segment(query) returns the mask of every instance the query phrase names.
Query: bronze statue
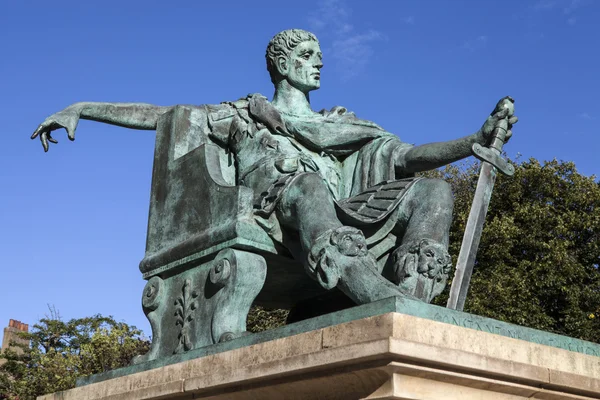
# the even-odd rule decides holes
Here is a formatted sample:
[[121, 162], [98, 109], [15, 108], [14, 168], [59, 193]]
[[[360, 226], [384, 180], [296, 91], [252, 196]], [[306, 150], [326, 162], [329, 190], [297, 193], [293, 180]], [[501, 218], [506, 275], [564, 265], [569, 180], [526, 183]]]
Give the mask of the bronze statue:
[[[310, 92], [320, 88], [321, 82], [322, 55], [318, 40], [312, 33], [294, 29], [280, 32], [269, 43], [266, 54], [267, 66], [275, 91], [271, 102], [257, 93], [236, 101], [193, 107], [193, 124], [218, 146], [233, 155], [236, 170], [235, 185], [253, 189], [254, 219], [276, 244], [287, 250], [325, 290], [338, 288], [357, 303], [361, 304], [392, 296], [408, 296], [429, 302], [444, 289], [451, 264], [447, 249], [453, 204], [450, 186], [442, 180], [415, 177], [415, 173], [434, 169], [472, 155], [472, 144], [488, 145], [497, 126], [502, 122], [506, 125], [508, 138], [517, 119], [500, 106], [511, 98], [503, 98], [494, 112], [475, 133], [450, 141], [415, 146], [405, 143], [373, 122], [361, 119], [341, 106], [315, 113], [310, 106]], [[135, 129], [156, 130], [161, 117], [174, 108], [134, 103], [85, 103], [74, 104], [46, 119], [35, 131], [32, 138], [39, 137], [46, 152], [53, 140], [51, 132], [64, 127], [70, 140], [74, 140], [78, 119], [87, 119]]]

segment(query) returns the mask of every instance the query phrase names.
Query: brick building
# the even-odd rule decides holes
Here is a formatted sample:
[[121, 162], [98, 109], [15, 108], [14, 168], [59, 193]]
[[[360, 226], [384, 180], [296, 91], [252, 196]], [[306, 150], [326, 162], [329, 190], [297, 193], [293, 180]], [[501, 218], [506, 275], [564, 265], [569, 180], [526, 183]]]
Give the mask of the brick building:
[[[11, 342], [20, 342], [26, 344], [27, 341], [18, 337], [17, 334], [20, 332], [28, 332], [28, 324], [26, 324], [16, 320], [10, 319], [8, 327], [5, 327], [3, 337], [1, 350], [2, 352], [9, 347]], [[16, 351], [21, 351], [21, 349], [16, 349], [12, 348]], [[3, 361], [0, 357], [0, 365]]]

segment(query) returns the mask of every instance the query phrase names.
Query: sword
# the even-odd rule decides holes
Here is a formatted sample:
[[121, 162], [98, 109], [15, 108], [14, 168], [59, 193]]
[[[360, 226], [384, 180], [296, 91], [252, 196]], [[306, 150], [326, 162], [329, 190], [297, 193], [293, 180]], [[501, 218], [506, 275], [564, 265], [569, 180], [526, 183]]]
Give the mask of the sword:
[[492, 115], [507, 107], [508, 112], [506, 117], [498, 122], [494, 130], [489, 148], [484, 147], [477, 143], [472, 146], [473, 155], [481, 161], [479, 178], [457, 261], [455, 274], [451, 287], [447, 307], [453, 309], [461, 311], [463, 310], [466, 297], [485, 220], [497, 174], [497, 170], [508, 176], [512, 176], [515, 172], [514, 167], [501, 157], [502, 148], [505, 143], [509, 120], [514, 114], [514, 100], [507, 96], [498, 103]]

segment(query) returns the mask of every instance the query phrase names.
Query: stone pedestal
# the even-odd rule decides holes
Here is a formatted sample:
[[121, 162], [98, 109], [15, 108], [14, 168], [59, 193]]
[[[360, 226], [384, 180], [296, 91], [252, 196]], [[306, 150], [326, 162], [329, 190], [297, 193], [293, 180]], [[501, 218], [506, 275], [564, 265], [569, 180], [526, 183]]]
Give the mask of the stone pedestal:
[[[241, 347], [208, 352], [203, 356], [160, 366], [153, 365], [152, 369], [117, 373], [88, 380], [85, 385], [68, 391], [40, 397], [39, 400], [57, 400], [218, 399], [236, 400], [249, 399], [321, 399], [423, 399], [574, 399], [600, 399], [600, 357], [595, 356], [598, 345], [540, 332], [541, 339], [536, 342], [513, 338], [508, 324], [473, 316], [469, 321], [474, 326], [466, 328], [457, 315], [467, 315], [448, 310], [451, 320], [443, 322], [398, 312], [388, 312], [378, 315], [356, 318], [349, 321], [301, 332], [308, 321], [285, 327], [285, 337], [276, 338], [276, 332], [252, 335], [265, 340]], [[514, 332], [523, 329], [531, 333], [536, 331], [515, 327]], [[542, 340], [555, 345], [539, 344]], [[571, 346], [573, 351], [562, 348]]]

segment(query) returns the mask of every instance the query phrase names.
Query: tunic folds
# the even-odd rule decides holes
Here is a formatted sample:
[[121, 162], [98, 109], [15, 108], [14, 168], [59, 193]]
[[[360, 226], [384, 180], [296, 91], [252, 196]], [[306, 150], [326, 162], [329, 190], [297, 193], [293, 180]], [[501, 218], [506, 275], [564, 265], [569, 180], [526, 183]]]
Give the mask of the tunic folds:
[[360, 119], [342, 107], [305, 116], [300, 116], [281, 113], [260, 94], [254, 94], [237, 101], [210, 106], [205, 106], [210, 138], [234, 154], [236, 162], [237, 183], [254, 189], [254, 205], [257, 222], [266, 229], [273, 239], [281, 242], [282, 232], [273, 212], [282, 195], [297, 176], [307, 173], [318, 173], [326, 183], [335, 201], [338, 216], [344, 224], [361, 228], [365, 234], [369, 245], [379, 242], [389, 234], [395, 225], [393, 216], [399, 207], [405, 195], [419, 178], [399, 175], [395, 164], [412, 146], [372, 122]]

